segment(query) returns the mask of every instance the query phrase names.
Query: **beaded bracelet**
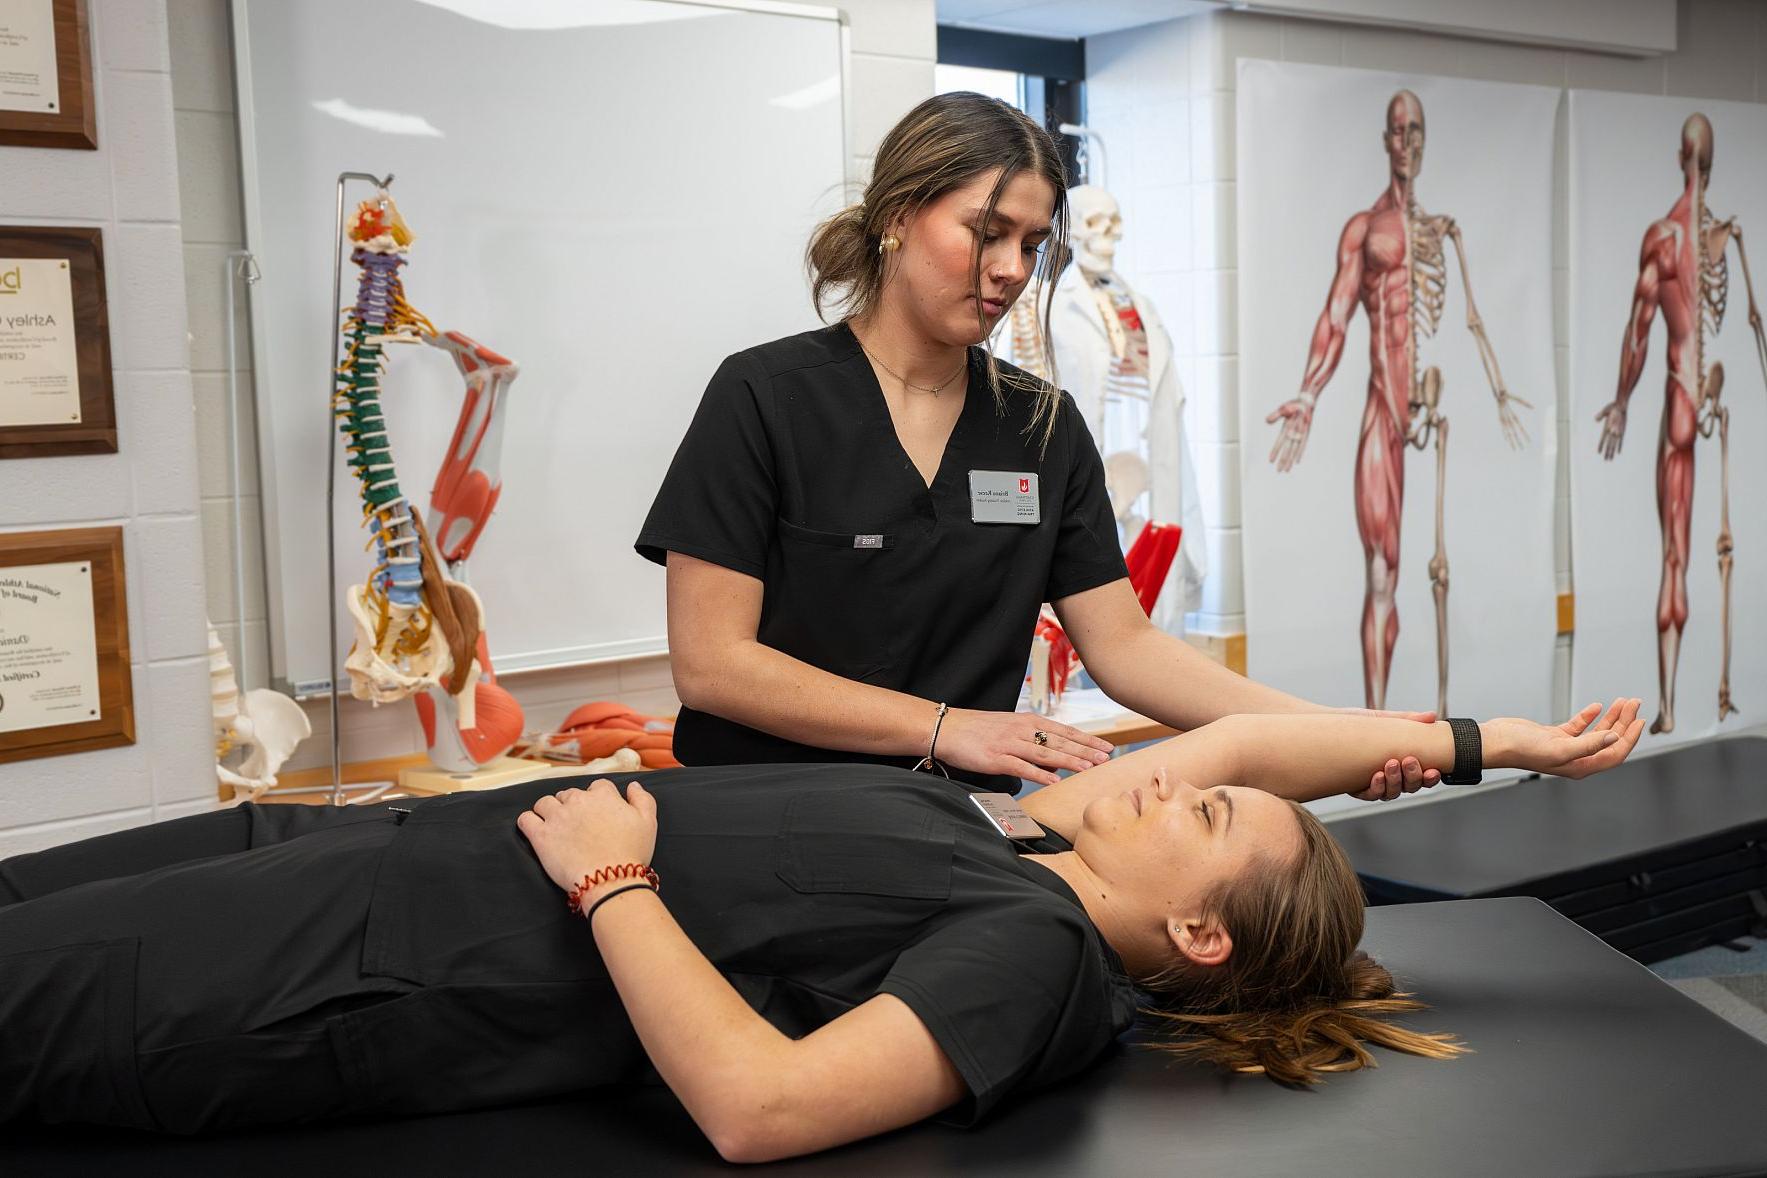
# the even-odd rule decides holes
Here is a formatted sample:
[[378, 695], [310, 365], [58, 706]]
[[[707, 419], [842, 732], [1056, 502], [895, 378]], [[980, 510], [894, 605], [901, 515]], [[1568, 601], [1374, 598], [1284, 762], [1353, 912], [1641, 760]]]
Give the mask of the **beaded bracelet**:
[[633, 879], [654, 890], [660, 890], [660, 880], [655, 870], [642, 863], [629, 863], [618, 865], [611, 865], [584, 876], [583, 881], [568, 890], [568, 906], [574, 912], [581, 912], [580, 904], [583, 896], [602, 884], [618, 879]]

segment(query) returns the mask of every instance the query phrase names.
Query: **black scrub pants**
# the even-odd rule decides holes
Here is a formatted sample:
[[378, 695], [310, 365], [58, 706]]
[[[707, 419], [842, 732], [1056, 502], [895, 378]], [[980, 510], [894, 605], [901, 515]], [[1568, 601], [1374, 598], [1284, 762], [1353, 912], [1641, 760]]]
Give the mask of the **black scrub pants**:
[[397, 979], [366, 977], [360, 972], [362, 937], [376, 869], [403, 816], [385, 807], [342, 808], [253, 805], [142, 827], [0, 862], [0, 1123], [94, 1123], [181, 1133], [326, 1118], [348, 1112], [348, 1092], [330, 1036], [329, 1015], [397, 998], [418, 988]]

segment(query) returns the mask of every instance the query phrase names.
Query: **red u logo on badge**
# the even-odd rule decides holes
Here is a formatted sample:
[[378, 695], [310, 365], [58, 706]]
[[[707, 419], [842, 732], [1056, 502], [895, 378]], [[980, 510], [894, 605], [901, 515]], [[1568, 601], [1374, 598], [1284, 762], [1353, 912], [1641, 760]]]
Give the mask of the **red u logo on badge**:
[[1030, 487], [1030, 481], [1028, 477], [1022, 477], [1018, 480], [1020, 493], [1029, 493]]

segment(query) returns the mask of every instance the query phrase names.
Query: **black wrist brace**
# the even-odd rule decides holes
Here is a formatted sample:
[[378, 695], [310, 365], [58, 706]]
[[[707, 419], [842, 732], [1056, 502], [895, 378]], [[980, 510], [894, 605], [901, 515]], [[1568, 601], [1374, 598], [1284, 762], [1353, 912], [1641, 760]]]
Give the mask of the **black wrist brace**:
[[1448, 718], [1454, 742], [1455, 758], [1452, 771], [1442, 777], [1443, 782], [1450, 784], [1478, 784], [1482, 779], [1482, 743], [1477, 722], [1467, 718]]

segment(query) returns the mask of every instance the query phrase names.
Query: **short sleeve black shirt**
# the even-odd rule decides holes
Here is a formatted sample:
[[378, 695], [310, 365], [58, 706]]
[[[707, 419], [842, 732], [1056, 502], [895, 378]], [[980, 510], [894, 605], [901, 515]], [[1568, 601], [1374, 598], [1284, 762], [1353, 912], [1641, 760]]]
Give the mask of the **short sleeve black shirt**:
[[[970, 348], [970, 387], [933, 483], [928, 488], [897, 439], [882, 391], [852, 331], [839, 324], [757, 347], [728, 357], [708, 386], [636, 542], [638, 553], [659, 564], [675, 551], [746, 573], [765, 583], [758, 641], [831, 673], [961, 707], [1011, 711], [1018, 697], [1039, 605], [1127, 576], [1098, 452], [1071, 398], [1063, 394], [1047, 451], [1031, 424], [1035, 397], [1004, 384], [1002, 407], [987, 386], [981, 349]], [[687, 764], [868, 760], [870, 755], [811, 748], [684, 706], [677, 722], [674, 751]], [[1034, 525], [971, 522], [970, 471], [1037, 474], [1041, 519]]]
[[[1094, 1061], [1134, 1019], [1135, 991], [1072, 891], [1053, 872], [1025, 858], [983, 818], [961, 785], [883, 765], [699, 766], [642, 776], [657, 803], [659, 834], [652, 862], [662, 879], [661, 896], [686, 934], [756, 1011], [786, 1034], [798, 1038], [879, 994], [894, 994], [920, 1017], [961, 1074], [971, 1096], [947, 1118], [966, 1124], [983, 1115], [1010, 1091], [1052, 1084]], [[592, 1051], [556, 1052], [581, 1019], [625, 1021], [588, 927], [564, 905], [514, 824], [522, 810], [563, 783], [556, 780], [424, 801], [400, 830], [379, 869], [361, 963], [365, 973], [409, 979], [440, 993], [471, 993], [474, 1011], [512, 1009], [500, 1022], [511, 1059], [559, 1053], [555, 1086], [584, 1086], [629, 1078], [637, 1045], [619, 1053], [603, 1024]], [[397, 1075], [414, 1047], [402, 1035], [356, 1035], [376, 1074]]]

